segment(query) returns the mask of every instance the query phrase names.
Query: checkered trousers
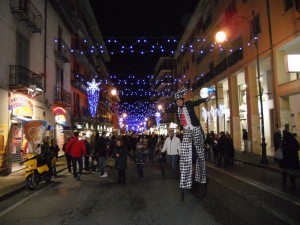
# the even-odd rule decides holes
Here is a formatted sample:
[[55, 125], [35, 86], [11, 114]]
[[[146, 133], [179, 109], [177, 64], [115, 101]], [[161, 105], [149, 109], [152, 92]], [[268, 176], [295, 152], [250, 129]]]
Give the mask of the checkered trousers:
[[203, 131], [200, 126], [192, 129], [185, 129], [183, 135], [183, 140], [181, 144], [180, 165], [180, 170], [181, 174], [180, 181], [180, 188], [190, 189], [192, 185], [192, 140], [196, 148], [197, 156], [195, 176], [195, 181], [202, 183], [206, 183], [206, 167], [205, 163], [204, 144], [204, 140]]

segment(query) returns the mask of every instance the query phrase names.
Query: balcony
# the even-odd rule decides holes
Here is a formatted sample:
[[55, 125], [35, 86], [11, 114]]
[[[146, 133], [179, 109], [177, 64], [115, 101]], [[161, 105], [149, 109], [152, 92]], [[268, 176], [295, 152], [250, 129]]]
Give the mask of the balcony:
[[42, 93], [43, 89], [43, 84], [42, 86], [43, 80], [43, 76], [39, 74], [37, 74], [24, 67], [20, 65], [11, 65], [10, 68], [10, 89], [14, 90], [15, 91], [26, 92], [26, 93], [30, 92], [30, 91], [35, 93], [35, 95], [40, 94]]
[[239, 49], [235, 50], [232, 54], [228, 56], [228, 67], [230, 67], [234, 65], [239, 61], [243, 59], [243, 49]]
[[65, 62], [69, 62], [70, 60], [70, 49], [68, 45], [66, 44], [62, 38], [59, 38], [55, 39], [55, 41], [54, 52], [56, 57], [64, 61]]
[[[74, 79], [73, 78], [71, 83], [73, 87], [77, 89], [81, 92], [85, 94], [87, 94], [87, 84], [85, 84], [82, 82], [83, 78], [83, 75], [82, 75], [78, 73], [74, 73], [73, 71], [73, 75]], [[84, 79], [86, 79], [85, 77]]]
[[80, 64], [85, 67], [88, 72], [88, 73], [93, 74], [97, 74], [97, 66], [94, 61], [94, 60], [90, 54], [90, 51], [87, 51], [83, 50], [83, 51], [76, 49], [72, 49], [73, 55]]
[[41, 33], [43, 22], [42, 14], [40, 13], [33, 3], [29, 0], [11, 0], [10, 3], [11, 8], [11, 12], [16, 15], [17, 18], [33, 33]]
[[61, 106], [71, 106], [71, 93], [67, 91], [61, 87], [55, 87], [54, 94], [54, 103]]
[[228, 65], [227, 61], [227, 57], [225, 57], [215, 68], [215, 75], [221, 74], [223, 72], [227, 69], [227, 65]]

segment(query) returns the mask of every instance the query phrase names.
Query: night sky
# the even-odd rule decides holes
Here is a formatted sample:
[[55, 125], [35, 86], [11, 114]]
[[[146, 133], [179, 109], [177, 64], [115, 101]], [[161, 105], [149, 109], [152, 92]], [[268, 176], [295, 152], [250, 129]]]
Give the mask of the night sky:
[[[113, 37], [123, 44], [128, 46], [134, 43], [139, 38], [143, 38], [152, 43], [161, 44], [171, 37], [175, 38], [179, 41], [199, 0], [90, 0], [96, 18], [101, 32], [105, 40]], [[107, 66], [110, 74], [133, 74], [141, 76], [144, 74], [153, 74], [155, 66], [160, 56], [165, 56], [171, 54], [155, 53], [149, 53], [142, 55], [135, 53], [126, 52], [123, 54], [110, 55], [111, 61]]]

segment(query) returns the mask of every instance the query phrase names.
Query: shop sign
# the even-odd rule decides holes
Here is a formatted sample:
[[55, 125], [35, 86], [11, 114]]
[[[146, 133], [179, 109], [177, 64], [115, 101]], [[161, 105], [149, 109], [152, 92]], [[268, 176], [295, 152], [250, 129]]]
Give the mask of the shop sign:
[[24, 96], [17, 94], [12, 94], [10, 100], [10, 107], [14, 116], [19, 116], [32, 117], [33, 115], [33, 104], [30, 99]]
[[53, 112], [55, 115], [55, 119], [56, 123], [63, 125], [66, 123], [66, 110], [64, 108], [60, 107], [55, 107], [53, 108]]
[[66, 110], [64, 108], [60, 107], [54, 107], [53, 109], [53, 113], [56, 115], [66, 115]]

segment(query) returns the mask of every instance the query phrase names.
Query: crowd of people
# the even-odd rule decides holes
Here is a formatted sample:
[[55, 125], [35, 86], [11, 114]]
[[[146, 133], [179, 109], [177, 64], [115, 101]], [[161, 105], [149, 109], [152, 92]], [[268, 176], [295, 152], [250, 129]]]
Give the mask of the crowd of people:
[[[226, 133], [222, 131], [217, 135], [213, 132], [215, 131], [210, 131], [206, 136], [205, 143], [204, 141], [205, 147], [205, 153], [206, 159], [211, 159], [212, 157], [216, 165], [220, 167], [221, 166], [227, 167], [229, 165], [234, 165], [235, 149], [231, 135], [227, 132]], [[210, 156], [213, 155], [213, 157]]]
[[[74, 178], [80, 179], [83, 170], [93, 173], [98, 172], [100, 177], [104, 178], [108, 176], [106, 169], [106, 161], [113, 159], [115, 162], [115, 167], [118, 171], [118, 183], [124, 183], [126, 179], [125, 171], [127, 167], [127, 159], [136, 164], [137, 174], [141, 179], [144, 175], [143, 169], [146, 162], [153, 163], [155, 156], [164, 176], [166, 164], [170, 169], [170, 175], [174, 178], [179, 177], [178, 172], [178, 168], [183, 138], [183, 134], [177, 133], [171, 129], [167, 135], [158, 135], [153, 132], [149, 135], [138, 135], [134, 133], [129, 135], [113, 136], [106, 136], [106, 132], [101, 134], [97, 133], [89, 138], [83, 137], [79, 138], [79, 133], [75, 132], [72, 139], [68, 137], [66, 142], [63, 146], [66, 158], [68, 170], [70, 173], [73, 171]], [[218, 136], [212, 131], [207, 134], [204, 142], [205, 156], [206, 159], [211, 159], [211, 154], [217, 166], [226, 166], [234, 164], [234, 150], [233, 141], [229, 133], [220, 132]], [[197, 154], [193, 145], [193, 159]], [[196, 158], [192, 163], [196, 165]]]
[[[113, 136], [106, 136], [106, 133], [96, 133], [89, 138], [84, 137], [79, 137], [79, 132], [74, 132], [74, 138], [68, 137], [63, 147], [67, 163], [68, 172], [73, 173], [74, 178], [79, 180], [84, 170], [93, 173], [98, 171], [100, 178], [104, 178], [108, 176], [106, 170], [107, 166], [106, 163], [109, 159], [114, 161], [114, 166], [117, 171], [118, 183], [126, 183], [126, 170], [128, 160], [135, 163], [138, 177], [143, 179], [145, 162], [154, 163], [155, 156], [157, 156], [157, 161], [161, 167], [161, 171], [163, 176], [165, 175], [165, 166], [168, 165], [171, 177], [176, 178], [183, 176], [180, 169], [180, 176], [178, 168], [180, 164], [180, 158], [182, 158], [182, 150], [184, 135], [176, 133], [170, 128], [168, 135], [158, 135], [153, 132], [149, 135], [138, 135], [134, 133], [129, 135]], [[278, 128], [274, 134], [274, 141], [275, 153], [281, 152], [275, 155], [275, 159], [282, 171], [282, 184], [285, 188], [289, 177], [291, 189], [296, 189], [296, 174], [299, 169], [299, 158], [298, 154], [299, 148], [299, 143], [292, 133], [287, 130], [280, 131]], [[204, 152], [205, 160], [211, 160], [219, 167], [227, 167], [230, 165], [234, 165], [235, 149], [231, 135], [222, 131], [216, 135], [213, 130], [205, 135], [204, 144]], [[53, 175], [56, 175], [56, 171], [55, 162], [58, 157], [59, 148], [55, 139], [50, 140], [49, 136], [45, 136], [41, 148], [41, 155], [45, 158], [50, 169]], [[193, 143], [191, 160], [192, 164], [196, 164], [197, 158], [197, 152]], [[192, 171], [196, 170], [198, 169], [192, 166]]]

